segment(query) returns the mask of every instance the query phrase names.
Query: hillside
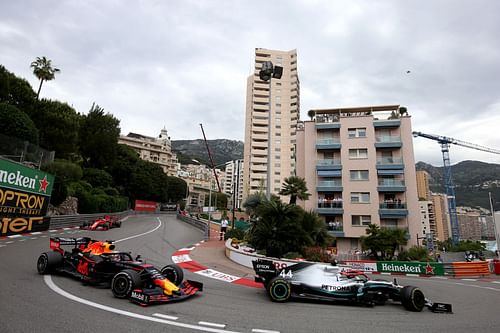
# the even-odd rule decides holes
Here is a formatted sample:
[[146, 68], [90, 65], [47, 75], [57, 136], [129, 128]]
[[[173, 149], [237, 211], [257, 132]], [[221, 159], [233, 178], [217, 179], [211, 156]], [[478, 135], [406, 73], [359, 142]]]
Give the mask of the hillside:
[[[455, 185], [456, 202], [458, 206], [481, 207], [490, 210], [489, 193], [491, 192], [494, 203], [494, 210], [500, 210], [500, 165], [487, 163], [476, 161], [464, 161], [451, 166], [452, 174], [452, 178]], [[429, 184], [432, 192], [445, 193], [444, 184], [443, 167], [435, 167], [429, 164], [423, 162], [419, 162], [415, 165], [417, 170], [425, 170], [430, 174]]]
[[[181, 164], [188, 164], [193, 163], [191, 159], [195, 159], [204, 164], [210, 165], [209, 158], [205, 142], [201, 139], [195, 140], [172, 140], [172, 149], [177, 155], [178, 159]], [[234, 140], [222, 139], [217, 139], [213, 140], [207, 140], [208, 145], [215, 165], [222, 164], [229, 161], [243, 158], [243, 142]]]

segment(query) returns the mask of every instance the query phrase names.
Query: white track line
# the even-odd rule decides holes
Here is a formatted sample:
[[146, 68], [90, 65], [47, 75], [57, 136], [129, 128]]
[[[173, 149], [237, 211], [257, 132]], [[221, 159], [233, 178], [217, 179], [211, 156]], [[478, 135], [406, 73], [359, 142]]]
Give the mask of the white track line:
[[226, 326], [226, 324], [221, 324], [209, 322], [203, 321], [199, 321], [198, 324], [201, 325], [214, 327], [221, 328], [225, 328]]
[[97, 303], [78, 297], [67, 292], [59, 288], [52, 280], [50, 275], [45, 275], [44, 280], [47, 286], [55, 292], [62, 296], [72, 300], [89, 306], [120, 315], [126, 316], [137, 319], [146, 320], [173, 326], [187, 328], [200, 331], [218, 333], [242, 333], [235, 331], [221, 330], [221, 329], [183, 323], [162, 319], [153, 317], [118, 309], [108, 306]]
[[172, 320], [176, 320], [179, 318], [175, 316], [166, 315], [158, 313], [154, 313], [153, 316], [159, 317], [165, 319]]

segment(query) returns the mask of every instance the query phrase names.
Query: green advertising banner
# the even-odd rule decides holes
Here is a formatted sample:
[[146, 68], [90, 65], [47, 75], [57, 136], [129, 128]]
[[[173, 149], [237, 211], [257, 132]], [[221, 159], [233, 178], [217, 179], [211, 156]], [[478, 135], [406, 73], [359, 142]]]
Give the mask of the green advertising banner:
[[6, 188], [14, 190], [19, 190], [36, 194], [50, 196], [52, 191], [54, 180], [54, 176], [45, 172], [35, 169], [30, 168], [20, 164], [6, 160], [0, 158], [0, 188]]
[[376, 263], [378, 272], [397, 273], [411, 274], [426, 275], [444, 275], [444, 268], [442, 263], [426, 262], [402, 262], [394, 261], [380, 262], [380, 261]]
[[50, 224], [50, 218], [46, 216], [54, 181], [54, 176], [45, 172], [27, 167], [21, 164], [2, 159], [0, 159], [0, 236], [6, 236], [33, 232], [47, 230]]

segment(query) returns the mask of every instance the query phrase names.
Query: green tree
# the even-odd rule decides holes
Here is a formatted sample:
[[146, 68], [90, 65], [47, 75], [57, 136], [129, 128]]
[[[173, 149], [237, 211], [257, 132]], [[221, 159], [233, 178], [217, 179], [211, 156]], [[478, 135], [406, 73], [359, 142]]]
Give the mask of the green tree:
[[51, 151], [55, 151], [56, 157], [60, 159], [70, 159], [74, 158], [78, 151], [78, 135], [80, 124], [82, 117], [68, 104], [57, 101], [52, 101], [43, 99], [37, 103], [37, 111], [30, 116], [39, 130], [40, 146]]
[[119, 120], [110, 114], [104, 114], [104, 110], [94, 103], [88, 114], [83, 117], [80, 127], [79, 134], [79, 143], [80, 149], [84, 162], [84, 166], [88, 167], [92, 167], [100, 169], [105, 169], [114, 164], [117, 155], [118, 141], [120, 133]]
[[176, 177], [171, 176], [167, 176], [167, 198], [165, 202], [170, 203], [177, 203], [181, 200], [185, 199], [185, 195], [187, 187], [187, 183], [183, 179]]
[[31, 116], [36, 100], [36, 95], [28, 81], [17, 77], [3, 67], [5, 66], [0, 65], [0, 102], [9, 104], [16, 107], [30, 116]]
[[[4, 135], [9, 136], [15, 137], [36, 144], [38, 143], [38, 131], [35, 125], [31, 119], [23, 112], [16, 107], [5, 103], [0, 103], [0, 133]], [[2, 145], [7, 144], [7, 142], [3, 142]]]
[[93, 187], [97, 187], [106, 188], [112, 186], [113, 182], [113, 178], [112, 177], [109, 173], [105, 171], [100, 169], [90, 168], [86, 168], [84, 169], [83, 170], [83, 175], [82, 179], [87, 182], [91, 184]]
[[361, 242], [363, 250], [370, 250], [372, 255], [378, 260], [391, 260], [394, 256], [396, 250], [400, 247], [407, 244], [407, 232], [405, 229], [393, 228], [381, 228], [377, 225], [371, 223], [366, 230], [367, 236], [361, 236]]
[[35, 61], [32, 62], [30, 66], [33, 70], [34, 75], [40, 80], [40, 84], [35, 98], [39, 99], [39, 96], [43, 82], [48, 81], [55, 79], [55, 74], [60, 72], [60, 69], [53, 67], [51, 61], [44, 56], [42, 57], [37, 57]]
[[55, 177], [53, 189], [51, 197], [51, 204], [56, 206], [63, 202], [66, 198], [68, 194], [68, 189], [71, 183], [79, 181], [82, 177], [83, 173], [80, 166], [72, 162], [65, 160], [55, 160], [55, 161], [43, 167], [44, 171], [53, 174]]
[[324, 247], [330, 245], [333, 239], [328, 233], [325, 221], [315, 212], [311, 211], [308, 212], [304, 211], [300, 219], [302, 229], [307, 236], [307, 242], [306, 246], [317, 246]]
[[262, 203], [258, 208], [258, 214], [259, 218], [253, 221], [253, 224], [249, 232], [249, 241], [257, 250], [265, 250], [267, 256], [274, 257], [281, 257], [288, 252], [293, 252], [303, 248], [304, 244], [308, 243], [307, 237], [301, 228], [301, 226], [298, 222], [301, 212], [301, 208], [294, 205], [287, 205], [278, 200], [273, 200]]
[[245, 201], [242, 205], [246, 212], [250, 217], [252, 219], [253, 219], [257, 213], [258, 206], [265, 202], [267, 202], [266, 194], [262, 191], [258, 191], [249, 195]]
[[286, 196], [290, 194], [290, 199], [289, 203], [295, 206], [297, 198], [301, 200], [307, 200], [310, 195], [308, 192], [306, 183], [304, 179], [297, 176], [292, 176], [285, 178], [284, 182], [283, 187], [278, 194]]

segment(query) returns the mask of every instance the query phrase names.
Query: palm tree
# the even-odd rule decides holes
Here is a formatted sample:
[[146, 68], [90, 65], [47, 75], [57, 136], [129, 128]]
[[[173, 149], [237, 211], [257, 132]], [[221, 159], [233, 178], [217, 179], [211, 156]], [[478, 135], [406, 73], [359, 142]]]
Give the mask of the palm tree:
[[290, 195], [290, 200], [288, 204], [295, 205], [298, 198], [302, 200], [307, 200], [310, 195], [307, 190], [307, 186], [304, 179], [297, 176], [291, 176], [286, 178], [285, 178], [283, 186], [279, 193], [281, 195]]
[[37, 57], [35, 61], [32, 62], [30, 66], [33, 70], [34, 75], [40, 80], [40, 83], [37, 94], [37, 99], [38, 101], [41, 88], [44, 81], [49, 81], [55, 79], [55, 74], [60, 72], [60, 69], [52, 67], [51, 61], [45, 57]]
[[261, 203], [257, 208], [259, 219], [255, 220], [249, 233], [249, 241], [257, 250], [265, 250], [268, 257], [280, 257], [284, 254], [291, 251], [300, 251], [303, 246], [307, 243], [306, 235], [301, 228], [301, 224], [297, 223], [301, 215], [301, 208], [296, 206], [285, 204], [278, 200], [272, 200]]

